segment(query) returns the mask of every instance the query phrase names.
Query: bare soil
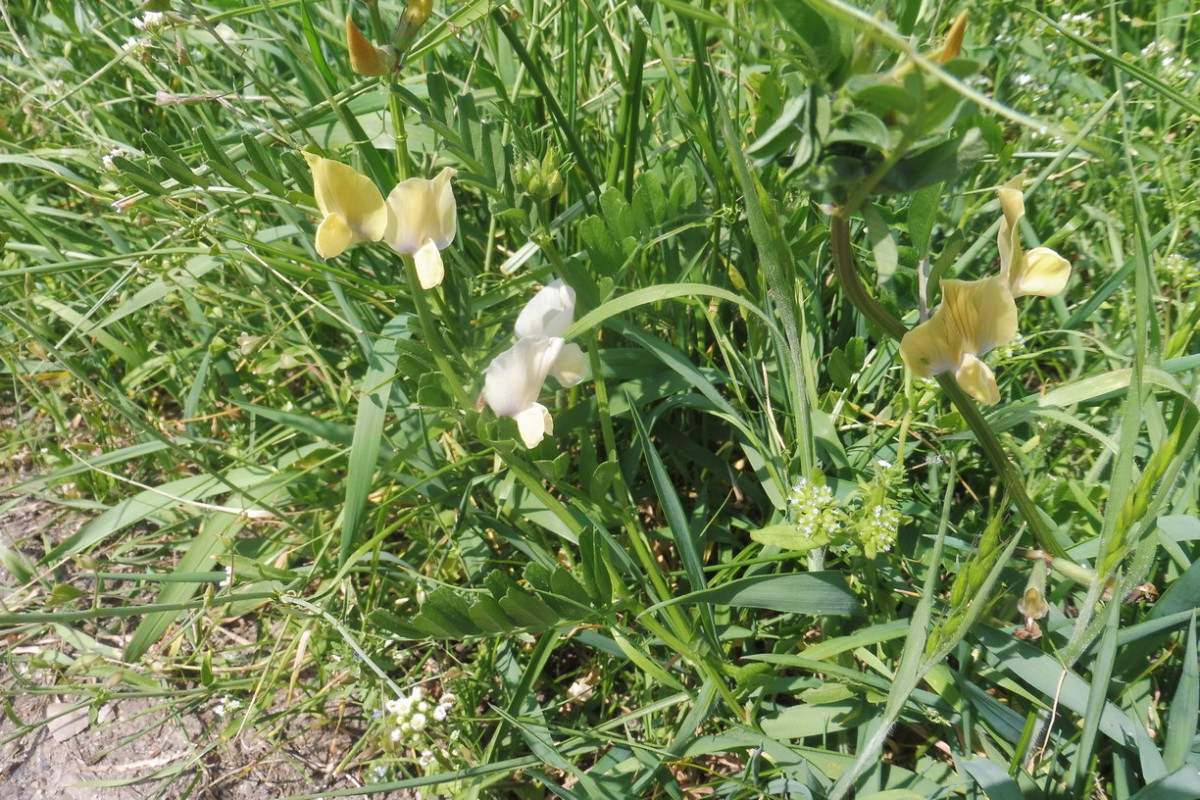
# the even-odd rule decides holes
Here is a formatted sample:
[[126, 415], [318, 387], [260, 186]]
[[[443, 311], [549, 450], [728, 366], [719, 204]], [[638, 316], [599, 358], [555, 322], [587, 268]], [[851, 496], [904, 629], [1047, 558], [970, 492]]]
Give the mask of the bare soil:
[[[175, 698], [137, 696], [136, 685], [123, 679], [120, 670], [136, 666], [115, 664], [111, 685], [71, 685], [70, 671], [30, 667], [31, 655], [69, 653], [73, 659], [89, 658], [70, 641], [70, 626], [0, 626], [0, 800], [140, 800], [144, 798], [220, 800], [274, 800], [362, 786], [353, 773], [338, 774], [336, 768], [363, 732], [351, 724], [342, 724], [336, 712], [322, 717], [296, 715], [284, 730], [273, 731], [270, 742], [252, 728], [233, 727], [208, 702], [190, 712]], [[29, 564], [36, 564], [44, 549], [74, 533], [86, 519], [42, 499], [0, 495], [0, 544], [6, 552], [23, 554]], [[21, 585], [0, 559], [0, 614], [47, 610], [44, 580]], [[54, 586], [70, 583], [73, 576], [59, 572], [52, 577]], [[0, 484], [14, 485], [20, 478], [0, 472]], [[379, 792], [370, 796], [400, 799], [411, 795]]]

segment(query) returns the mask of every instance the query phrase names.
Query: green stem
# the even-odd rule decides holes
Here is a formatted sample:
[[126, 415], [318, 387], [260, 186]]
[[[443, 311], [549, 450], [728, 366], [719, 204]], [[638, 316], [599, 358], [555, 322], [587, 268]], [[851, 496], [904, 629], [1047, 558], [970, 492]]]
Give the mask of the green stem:
[[[946, 372], [935, 376], [943, 390], [960, 413], [975, 436], [1041, 547], [1057, 557], [1067, 557], [1065, 546], [1050, 529], [1026, 491], [1023, 482], [1008, 457], [1001, 442], [982, 415], [975, 403]], [[833, 217], [831, 229], [831, 246], [835, 272], [845, 294], [855, 308], [893, 338], [899, 341], [908, 330], [902, 322], [887, 311], [866, 289], [855, 269], [851, 247], [849, 218], [839, 214]]]
[[410, 160], [407, 145], [407, 135], [404, 120], [404, 109], [399, 94], [391, 89], [392, 85], [388, 84], [388, 97], [389, 113], [392, 119], [393, 132], [395, 143], [395, 162], [397, 182], [402, 181], [410, 177]]
[[831, 248], [835, 272], [844, 293], [856, 309], [895, 340], [901, 339], [908, 330], [904, 323], [889, 312], [868, 292], [858, 275], [853, 259], [850, 231], [850, 222], [847, 216], [837, 214], [832, 218], [831, 235]]
[[463, 386], [456, 370], [446, 356], [440, 332], [435, 323], [425, 294], [428, 290], [421, 287], [413, 256], [407, 254], [402, 256], [406, 271], [413, 303], [416, 309], [426, 345], [429, 349], [437, 367], [449, 382], [456, 401], [462, 410], [474, 408], [475, 402]]

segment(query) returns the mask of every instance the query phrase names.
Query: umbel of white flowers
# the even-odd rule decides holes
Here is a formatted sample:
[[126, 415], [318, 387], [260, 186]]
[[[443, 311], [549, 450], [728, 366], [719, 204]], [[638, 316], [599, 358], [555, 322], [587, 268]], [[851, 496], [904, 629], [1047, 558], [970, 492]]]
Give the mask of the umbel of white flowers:
[[587, 365], [583, 351], [577, 344], [566, 342], [562, 337], [574, 320], [575, 292], [560, 279], [543, 288], [526, 306], [518, 317], [515, 328], [518, 342], [495, 358], [484, 372], [483, 400], [499, 415], [510, 417], [516, 421], [521, 438], [528, 449], [537, 446], [546, 434], [553, 434], [553, 421], [548, 409], [537, 401], [546, 377], [551, 374], [564, 388], [576, 385], [586, 378]]

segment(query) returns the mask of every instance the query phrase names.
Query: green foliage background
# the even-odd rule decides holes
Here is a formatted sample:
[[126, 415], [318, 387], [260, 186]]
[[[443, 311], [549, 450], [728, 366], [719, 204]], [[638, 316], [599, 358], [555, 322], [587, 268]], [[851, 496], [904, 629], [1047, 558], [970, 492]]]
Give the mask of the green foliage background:
[[[973, 6], [960, 58], [933, 59], [958, 7], [910, 2], [856, 8], [840, 1], [437, 4], [397, 74], [383, 80], [352, 75], [345, 52], [345, 13], [382, 43], [403, 9], [395, 3], [172, 3], [164, 26], [140, 32], [124, 3], [17, 0], [0, 11], [0, 385], [10, 510], [31, 495], [87, 517], [68, 537], [24, 531], [0, 541], [0, 561], [10, 579], [0, 616], [9, 649], [6, 692], [67, 693], [88, 704], [135, 691], [158, 691], [180, 710], [202, 709], [231, 693], [246, 701], [239, 724], [277, 732], [276, 720], [350, 706], [370, 728], [339, 768], [382, 789], [414, 788], [462, 797], [944, 797], [1200, 797], [1197, 753], [1198, 439], [1197, 40], [1190, 2]], [[1021, 341], [992, 355], [1003, 402], [980, 408], [952, 383], [907, 378], [894, 339], [919, 322], [924, 280], [995, 273], [996, 186], [1026, 175], [1025, 244], [1055, 247], [1074, 267], [1064, 295], [1021, 304]], [[352, 164], [386, 191], [400, 178], [455, 167], [459, 227], [441, 288], [415, 292], [405, 262], [382, 245], [361, 245], [328, 262], [313, 251], [316, 210], [303, 148]], [[526, 451], [513, 424], [477, 404], [484, 367], [505, 348], [523, 303], [558, 276], [579, 294], [572, 338], [589, 353], [591, 379], [570, 390], [544, 389], [556, 434]], [[459, 730], [391, 746], [371, 714], [414, 684], [458, 694]], [[824, 487], [815, 543], [796, 533], [810, 494]], [[1018, 605], [1030, 585], [1043, 593], [1050, 613], [1032, 624]], [[234, 648], [213, 632], [232, 618], [259, 632]], [[901, 519], [893, 541], [879, 531], [876, 508]], [[13, 648], [51, 638], [40, 656]], [[274, 688], [301, 698], [281, 709]]]

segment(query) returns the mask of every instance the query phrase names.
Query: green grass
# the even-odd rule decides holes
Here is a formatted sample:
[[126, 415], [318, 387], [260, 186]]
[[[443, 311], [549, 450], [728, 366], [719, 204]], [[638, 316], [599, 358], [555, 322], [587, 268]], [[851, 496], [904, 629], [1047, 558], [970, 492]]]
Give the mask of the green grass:
[[[253, 728], [282, 749], [289, 721], [359, 720], [368, 730], [338, 766], [365, 792], [406, 787], [458, 797], [1088, 797], [1200, 797], [1197, 667], [1200, 309], [1197, 20], [1188, 2], [1055, 5], [1048, 15], [997, 1], [973, 8], [959, 58], [935, 57], [958, 8], [906, 3], [855, 8], [840, 1], [437, 4], [398, 72], [383, 79], [353, 75], [346, 55], [344, 13], [384, 44], [403, 6], [304, 2], [173, 4], [164, 26], [139, 32], [124, 3], [17, 0], [0, 17], [0, 402], [8, 410], [0, 451], [14, 465], [0, 512], [34, 496], [87, 519], [61, 536], [28, 529], [0, 543], [8, 585], [0, 616], [7, 644], [5, 693], [46, 692], [93, 704], [144, 691], [211, 721], [198, 750]], [[982, 407], [945, 374], [935, 381], [905, 372], [896, 340], [939, 302], [938, 280], [996, 275], [997, 187], [1025, 175], [1024, 247], [1054, 247], [1073, 267], [1065, 293], [1018, 300], [1021, 338], [988, 354], [1002, 400]], [[387, 194], [396, 181], [454, 167], [458, 227], [440, 288], [420, 290], [409, 258], [365, 242], [328, 261], [316, 255], [314, 186], [301, 149], [351, 164]], [[569, 338], [586, 351], [591, 375], [575, 388], [543, 388], [555, 433], [527, 450], [513, 422], [477, 402], [487, 364], [509, 347], [520, 308], [557, 277], [579, 298]], [[1030, 622], [1018, 600], [1043, 595], [1049, 615]], [[254, 634], [235, 647], [216, 629], [233, 621]]]

